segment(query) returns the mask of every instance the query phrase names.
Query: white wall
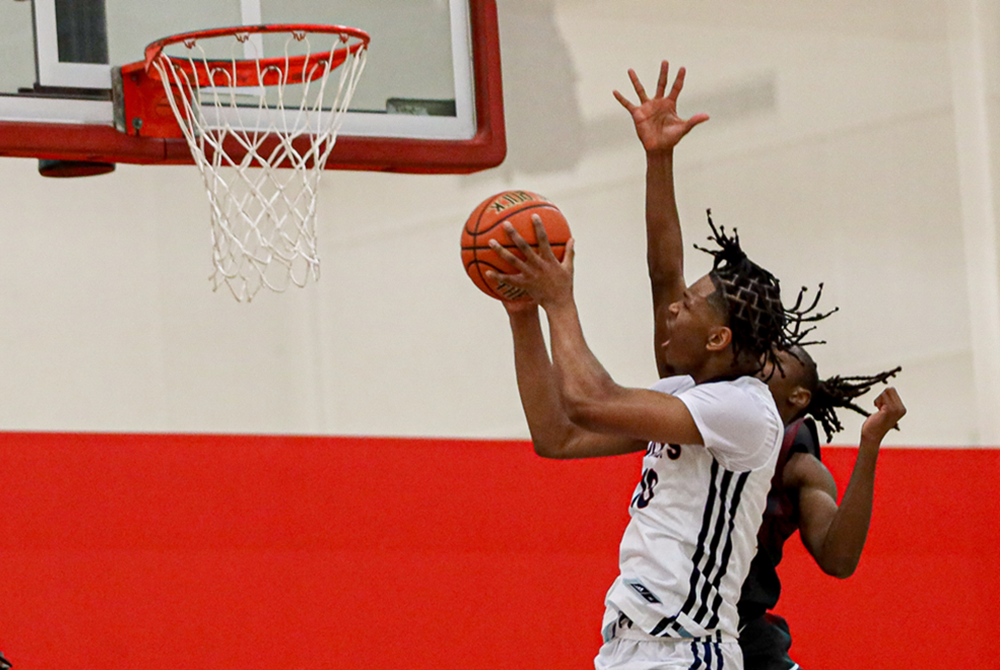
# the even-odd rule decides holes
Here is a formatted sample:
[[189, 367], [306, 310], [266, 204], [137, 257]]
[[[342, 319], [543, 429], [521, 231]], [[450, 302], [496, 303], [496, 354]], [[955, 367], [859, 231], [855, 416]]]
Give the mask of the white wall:
[[[943, 0], [851, 0], [838, 3], [615, 0], [499, 0], [510, 153], [500, 168], [469, 176], [425, 176], [332, 172], [324, 177], [319, 226], [323, 266], [320, 284], [237, 304], [227, 292], [211, 293], [208, 204], [196, 168], [120, 166], [112, 175], [80, 180], [44, 180], [32, 160], [0, 159], [0, 226], [7, 251], [0, 266], [0, 429], [524, 437], [527, 433], [517, 398], [505, 312], [464, 277], [458, 250], [459, 229], [471, 208], [491, 193], [516, 186], [542, 192], [564, 208], [577, 239], [577, 294], [588, 342], [618, 382], [644, 386], [654, 381], [650, 311], [644, 264], [643, 157], [628, 116], [610, 95], [614, 87], [631, 94], [625, 70], [633, 66], [652, 88], [661, 58], [689, 68], [680, 111], [713, 115], [678, 148], [677, 183], [686, 241], [701, 242], [708, 233], [703, 211], [711, 206], [716, 223], [737, 227], [751, 256], [782, 278], [786, 292], [826, 282], [825, 304], [842, 308], [820, 331], [829, 343], [813, 350], [823, 375], [872, 373], [901, 364], [898, 387], [910, 411], [893, 445], [994, 445], [996, 382], [976, 378], [975, 363], [1000, 343], [983, 343], [982, 295], [970, 308], [968, 220], [966, 161], [955, 111], [978, 90], [974, 83], [956, 100], [955, 18], [982, 20], [987, 13], [972, 0], [960, 11]], [[708, 270], [708, 256], [690, 250], [689, 280]], [[844, 413], [847, 430], [837, 442], [855, 441], [860, 421]], [[973, 230], [996, 235], [995, 211]], [[982, 92], [997, 110], [994, 89]]]

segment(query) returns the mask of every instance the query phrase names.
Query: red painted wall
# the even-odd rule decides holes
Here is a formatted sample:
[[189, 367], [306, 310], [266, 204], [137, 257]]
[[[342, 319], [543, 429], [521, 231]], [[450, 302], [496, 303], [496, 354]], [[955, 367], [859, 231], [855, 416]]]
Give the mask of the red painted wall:
[[[2, 434], [0, 441], [0, 647], [19, 669], [197, 668], [588, 668], [597, 650], [604, 592], [616, 573], [617, 546], [639, 468], [639, 456], [560, 463], [537, 458], [523, 442], [232, 436]], [[797, 658], [808, 668], [895, 668], [994, 667], [999, 648], [993, 635], [1000, 606], [1000, 581], [993, 550], [1000, 545], [1000, 450], [893, 450], [880, 456], [877, 500], [868, 549], [856, 576], [843, 583], [822, 575], [793, 538], [783, 570], [786, 589], [780, 609], [791, 621]], [[827, 449], [827, 461], [843, 487], [855, 455], [849, 449]]]
[[[787, 542], [790, 552], [783, 564], [783, 597], [777, 609], [788, 618], [793, 629], [793, 656], [805, 668], [868, 668], [891, 669], [1000, 668], [1000, 557], [1000, 449], [885, 449], [880, 452], [876, 483], [876, 500], [865, 553], [856, 574], [844, 582], [821, 574], [796, 537]], [[826, 449], [823, 456], [837, 480], [841, 495], [848, 481], [857, 451], [849, 449]]]

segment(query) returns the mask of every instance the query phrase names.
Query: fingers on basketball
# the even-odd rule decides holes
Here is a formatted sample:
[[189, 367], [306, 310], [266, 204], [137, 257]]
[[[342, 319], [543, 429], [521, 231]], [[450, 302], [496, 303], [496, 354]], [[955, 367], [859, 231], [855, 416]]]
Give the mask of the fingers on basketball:
[[464, 267], [472, 282], [486, 294], [501, 300], [529, 300], [525, 291], [511, 283], [504, 275], [515, 275], [522, 271], [513, 261], [524, 261], [526, 254], [503, 227], [508, 222], [525, 249], [541, 251], [538, 233], [533, 219], [536, 215], [541, 222], [542, 238], [546, 240], [551, 254], [557, 261], [563, 261], [570, 236], [569, 226], [564, 216], [557, 206], [545, 197], [529, 191], [511, 190], [487, 198], [474, 209], [463, 228], [461, 239], [461, 249]]

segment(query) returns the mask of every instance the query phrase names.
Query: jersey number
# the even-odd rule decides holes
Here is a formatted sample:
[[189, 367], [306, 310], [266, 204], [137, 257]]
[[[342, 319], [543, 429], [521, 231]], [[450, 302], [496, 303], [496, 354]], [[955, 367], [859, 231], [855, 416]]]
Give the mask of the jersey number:
[[642, 474], [640, 485], [641, 487], [640, 491], [636, 494], [632, 500], [632, 505], [638, 508], [646, 508], [654, 495], [654, 487], [658, 481], [658, 477], [655, 471], [651, 469], [646, 469]]

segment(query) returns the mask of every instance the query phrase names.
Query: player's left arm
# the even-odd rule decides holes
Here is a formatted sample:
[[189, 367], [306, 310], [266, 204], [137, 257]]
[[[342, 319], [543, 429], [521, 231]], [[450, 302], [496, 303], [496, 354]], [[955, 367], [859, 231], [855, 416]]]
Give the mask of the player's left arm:
[[660, 378], [670, 375], [670, 368], [664, 357], [662, 344], [669, 337], [665, 331], [666, 312], [671, 304], [680, 300], [685, 289], [683, 244], [674, 184], [674, 148], [691, 129], [709, 119], [707, 114], [699, 114], [685, 120], [677, 114], [677, 101], [685, 80], [686, 68], [680, 68], [670, 91], [666, 92], [669, 68], [668, 61], [662, 61], [655, 94], [649, 97], [637, 74], [631, 68], [628, 73], [638, 100], [636, 105], [616, 90], [613, 95], [632, 117], [638, 137], [646, 153], [647, 162], [645, 208], [647, 243], [647, 264], [652, 291], [654, 324], [654, 351]]
[[539, 245], [537, 254], [509, 224], [504, 224], [507, 234], [524, 256], [524, 260], [505, 250], [493, 239], [490, 244], [492, 248], [520, 272], [512, 275], [494, 275], [499, 279], [528, 292], [545, 310], [548, 318], [555, 378], [564, 410], [572, 423], [593, 432], [626, 436], [636, 440], [681, 444], [705, 444], [693, 417], [684, 402], [674, 396], [646, 389], [627, 388], [616, 384], [586, 344], [573, 294], [573, 274], [574, 242], [569, 239], [562, 262], [553, 255], [541, 220], [534, 216], [533, 221]]
[[895, 388], [889, 387], [875, 400], [877, 411], [864, 422], [858, 456], [847, 488], [839, 506], [836, 501], [837, 491], [832, 475], [819, 460], [809, 454], [795, 454], [786, 464], [783, 476], [785, 486], [799, 488], [800, 518], [800, 535], [805, 546], [823, 571], [838, 578], [846, 578], [853, 574], [857, 567], [866, 541], [872, 513], [876, 462], [882, 440], [887, 432], [894, 427], [906, 411]]

